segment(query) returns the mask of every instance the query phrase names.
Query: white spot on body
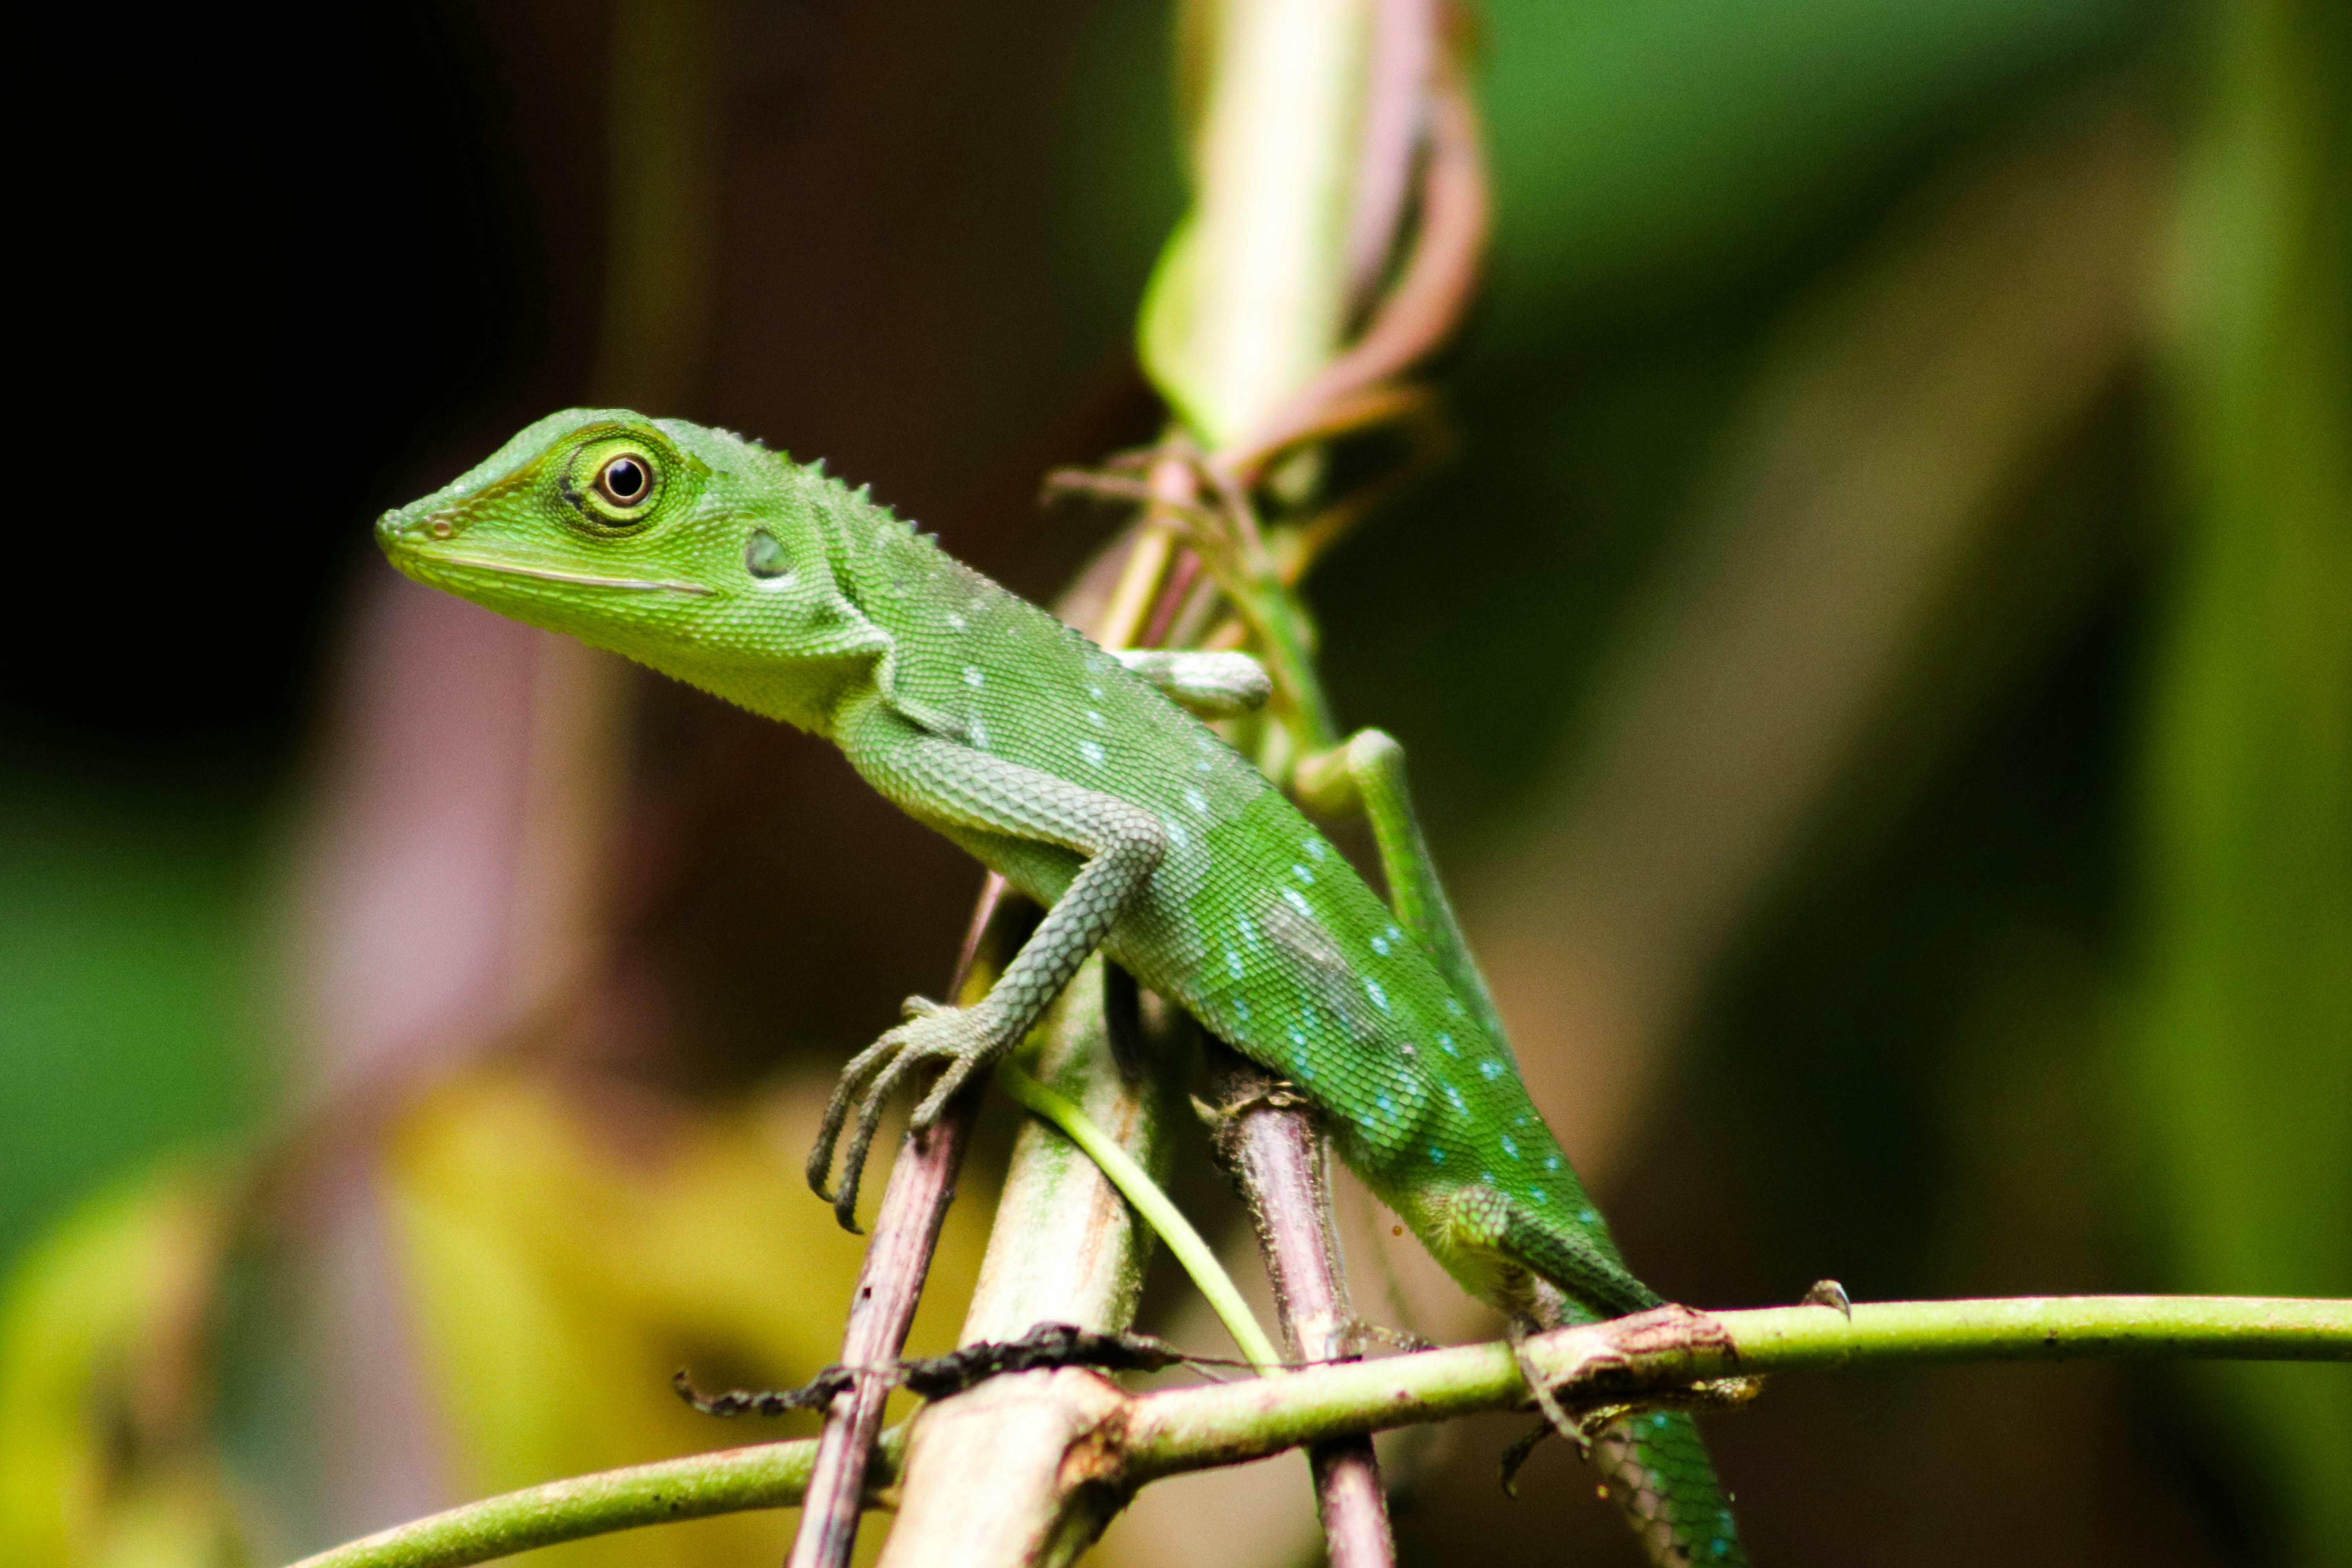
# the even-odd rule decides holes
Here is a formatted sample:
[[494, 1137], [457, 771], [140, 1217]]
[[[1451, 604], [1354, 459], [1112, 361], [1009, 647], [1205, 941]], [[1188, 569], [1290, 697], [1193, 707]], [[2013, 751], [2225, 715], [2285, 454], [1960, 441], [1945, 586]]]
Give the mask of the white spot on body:
[[1477, 1070], [1490, 1082], [1499, 1078], [1503, 1072], [1503, 1064], [1492, 1058], [1480, 1061]]
[[1441, 1033], [1436, 1036], [1437, 1044], [1450, 1056], [1459, 1056], [1459, 1050], [1450, 1034]]
[[1188, 831], [1180, 821], [1171, 818], [1165, 821], [1162, 826], [1171, 846], [1180, 851], [1190, 848], [1191, 842]]
[[1311, 837], [1304, 842], [1304, 850], [1312, 858], [1319, 862], [1328, 857], [1328, 847], [1318, 838]]
[[1370, 944], [1375, 952], [1382, 956], [1387, 956], [1391, 951], [1389, 941], [1385, 936], [1374, 936], [1370, 941]]
[[1453, 1084], [1448, 1083], [1442, 1086], [1443, 1091], [1456, 1111], [1466, 1113], [1466, 1105], [1458, 1089]]
[[1556, 1172], [1560, 1169], [1561, 1162], [1560, 1156], [1557, 1154], [1548, 1155], [1544, 1163], [1547, 1171]]
[[1189, 787], [1183, 792], [1186, 805], [1197, 814], [1205, 816], [1208, 813], [1209, 805], [1205, 795], [1198, 788]]
[[1303, 895], [1294, 889], [1284, 889], [1282, 894], [1283, 898], [1302, 916], [1311, 916], [1311, 911]]
[[989, 750], [990, 742], [985, 723], [977, 714], [969, 721], [968, 732], [971, 742], [977, 749]]
[[1107, 721], [1103, 714], [1096, 710], [1090, 710], [1087, 711], [1086, 716], [1089, 722], [1098, 729], [1106, 727]]
[[1080, 741], [1077, 748], [1082, 757], [1090, 763], [1097, 766], [1104, 765], [1107, 759], [1107, 752], [1101, 744], [1091, 740]]
[[1520, 1157], [1518, 1146], [1509, 1136], [1505, 1135], [1500, 1138], [1500, 1145], [1506, 1153], [1515, 1159]]
[[984, 673], [977, 667], [966, 666], [962, 673], [962, 679], [967, 686], [975, 689], [980, 689], [984, 683]]
[[953, 630], [960, 633], [968, 630], [968, 623], [962, 616], [953, 612], [949, 612], [945, 618], [948, 626]]
[[1292, 868], [1293, 873], [1302, 884], [1313, 886], [1315, 879], [1313, 873], [1305, 866], [1295, 864]]
[[1390, 1011], [1390, 1003], [1384, 991], [1378, 983], [1367, 976], [1363, 978], [1362, 984], [1367, 994], [1376, 1005], [1383, 1012]]
[[1225, 949], [1225, 960], [1229, 974], [1234, 979], [1239, 980], [1244, 974], [1244, 965], [1240, 954], [1230, 946]]

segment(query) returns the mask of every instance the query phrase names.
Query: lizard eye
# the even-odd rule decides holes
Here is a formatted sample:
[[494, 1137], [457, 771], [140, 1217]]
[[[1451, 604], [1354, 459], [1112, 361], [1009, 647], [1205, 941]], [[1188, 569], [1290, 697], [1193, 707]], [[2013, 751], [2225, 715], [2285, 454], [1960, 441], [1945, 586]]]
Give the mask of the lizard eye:
[[653, 491], [653, 476], [650, 467], [645, 460], [634, 455], [623, 454], [608, 459], [598, 471], [594, 482], [604, 498], [616, 507], [625, 510], [633, 508], [644, 501]]

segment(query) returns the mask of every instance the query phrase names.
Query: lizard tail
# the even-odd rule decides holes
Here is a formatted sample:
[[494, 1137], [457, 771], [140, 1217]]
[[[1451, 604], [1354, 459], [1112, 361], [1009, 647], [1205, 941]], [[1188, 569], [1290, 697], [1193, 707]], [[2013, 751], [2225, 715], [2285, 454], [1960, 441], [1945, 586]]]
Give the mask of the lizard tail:
[[1604, 1478], [1606, 1488], [1657, 1568], [1746, 1568], [1748, 1561], [1728, 1503], [1701, 1440], [1694, 1418], [1686, 1412], [1653, 1410], [1625, 1415], [1605, 1426], [1593, 1439], [1591, 1459]]

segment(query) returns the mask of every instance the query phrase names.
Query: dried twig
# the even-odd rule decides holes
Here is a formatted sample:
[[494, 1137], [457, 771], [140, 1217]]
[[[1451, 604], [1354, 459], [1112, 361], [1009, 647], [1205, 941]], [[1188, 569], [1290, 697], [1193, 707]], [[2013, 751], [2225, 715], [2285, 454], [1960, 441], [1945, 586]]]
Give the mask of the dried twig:
[[[1327, 1152], [1319, 1124], [1307, 1103], [1255, 1064], [1221, 1047], [1211, 1051], [1210, 1087], [1220, 1115], [1215, 1138], [1219, 1158], [1239, 1187], [1255, 1224], [1286, 1334], [1297, 1359], [1320, 1363], [1355, 1354], [1358, 1328], [1331, 1221]], [[1385, 1568], [1396, 1559], [1378, 1462], [1369, 1434], [1316, 1442], [1308, 1452], [1329, 1562], [1337, 1568]]]
[[[895, 1362], [905, 1342], [986, 1085], [982, 1078], [958, 1095], [927, 1133], [909, 1133], [895, 1160], [852, 1302], [839, 1361], [850, 1368], [886, 1368]], [[843, 1568], [855, 1544], [869, 1460], [892, 1384], [887, 1372], [853, 1373], [851, 1386], [831, 1399], [808, 1485], [807, 1500], [788, 1563], [790, 1568]], [[962, 999], [988, 936], [1008, 907], [1004, 879], [991, 874], [978, 900], [949, 994]]]

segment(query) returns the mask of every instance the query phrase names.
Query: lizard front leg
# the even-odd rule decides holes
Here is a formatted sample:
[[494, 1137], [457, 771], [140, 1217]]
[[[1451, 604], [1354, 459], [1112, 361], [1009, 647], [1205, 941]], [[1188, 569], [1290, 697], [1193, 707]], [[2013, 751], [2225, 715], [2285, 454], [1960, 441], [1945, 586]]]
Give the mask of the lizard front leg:
[[[1077, 875], [985, 997], [966, 1008], [911, 997], [906, 1005], [908, 1018], [848, 1063], [829, 1104], [807, 1168], [812, 1188], [834, 1203], [841, 1224], [855, 1233], [855, 1206], [862, 1169], [887, 1100], [900, 1084], [926, 1065], [943, 1068], [910, 1118], [915, 1130], [929, 1126], [958, 1090], [1027, 1035], [1150, 878], [1165, 851], [1165, 830], [1155, 815], [1125, 800], [922, 731], [887, 713], [871, 716], [839, 737], [854, 765], [896, 804], [931, 822], [1056, 845], [1085, 857]], [[854, 1104], [857, 1112], [837, 1193], [826, 1192], [834, 1152]]]
[[1151, 648], [1116, 650], [1113, 655], [1123, 666], [1194, 715], [1208, 721], [1234, 717], [1261, 708], [1272, 695], [1272, 681], [1260, 661], [1238, 651], [1202, 651]]
[[1371, 826], [1394, 915], [1423, 944], [1452, 988], [1496, 1039], [1506, 1037], [1497, 1012], [1442, 883], [1412, 806], [1406, 779], [1404, 747], [1383, 731], [1362, 729], [1340, 745], [1301, 761], [1295, 778], [1299, 795], [1313, 809], [1333, 816], [1361, 809]]

